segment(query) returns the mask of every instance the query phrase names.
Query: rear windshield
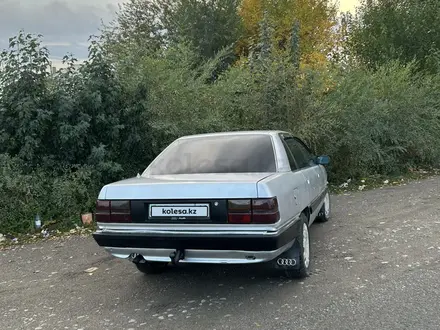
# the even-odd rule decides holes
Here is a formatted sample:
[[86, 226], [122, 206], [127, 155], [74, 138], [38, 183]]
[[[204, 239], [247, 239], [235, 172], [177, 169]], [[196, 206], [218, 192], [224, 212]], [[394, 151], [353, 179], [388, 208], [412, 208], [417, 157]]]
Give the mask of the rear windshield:
[[276, 172], [276, 166], [271, 137], [268, 135], [228, 135], [183, 139], [175, 142], [151, 164], [148, 173], [152, 175], [185, 174], [208, 173], [235, 173]]

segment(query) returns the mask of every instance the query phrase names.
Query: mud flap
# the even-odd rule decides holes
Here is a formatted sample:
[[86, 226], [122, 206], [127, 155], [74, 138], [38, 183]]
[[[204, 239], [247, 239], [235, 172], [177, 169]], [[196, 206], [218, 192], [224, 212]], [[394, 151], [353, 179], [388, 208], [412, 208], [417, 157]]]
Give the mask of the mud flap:
[[290, 249], [289, 249], [277, 257], [272, 261], [273, 263], [273, 267], [278, 270], [286, 270], [299, 269], [300, 267], [300, 263], [301, 247], [297, 239], [295, 239], [295, 241]]

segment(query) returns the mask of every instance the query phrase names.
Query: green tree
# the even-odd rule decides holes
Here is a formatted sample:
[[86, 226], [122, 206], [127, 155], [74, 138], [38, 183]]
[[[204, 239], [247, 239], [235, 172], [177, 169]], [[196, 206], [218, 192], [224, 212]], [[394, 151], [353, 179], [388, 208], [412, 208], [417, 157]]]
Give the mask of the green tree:
[[116, 164], [120, 140], [126, 138], [127, 132], [122, 124], [124, 113], [125, 101], [122, 97], [122, 89], [113, 66], [108, 60], [97, 42], [92, 42], [89, 59], [77, 70], [73, 69], [74, 59], [66, 57], [68, 68], [54, 75], [50, 75], [49, 54], [46, 48], [41, 46], [40, 36], [34, 36], [21, 31], [17, 36], [10, 39], [10, 47], [0, 55], [0, 153], [6, 153], [13, 157], [17, 157], [24, 161], [29, 169], [44, 168], [52, 170], [67, 166], [88, 164], [93, 165], [105, 177], [116, 178], [122, 167]]
[[131, 0], [121, 6], [114, 21], [103, 29], [103, 39], [105, 43], [113, 53], [126, 53], [126, 49], [134, 44], [153, 54], [156, 49], [169, 47], [170, 43], [185, 40], [191, 44], [197, 51], [201, 58], [208, 58], [212, 57], [223, 48], [234, 44], [240, 36], [240, 18], [237, 11], [239, 0], [159, 0], [155, 1], [147, 0]]
[[298, 46], [298, 55], [301, 55], [301, 62], [305, 64], [316, 65], [321, 65], [326, 62], [326, 56], [332, 45], [333, 41], [333, 33], [332, 29], [335, 24], [336, 7], [332, 1], [326, 0], [251, 0], [242, 0], [239, 11], [243, 24], [244, 33], [239, 43], [239, 48], [240, 52], [246, 55], [257, 41], [261, 33], [262, 25], [259, 23], [264, 20], [268, 21], [273, 28], [274, 32], [272, 37], [272, 41], [276, 50], [287, 50], [292, 36], [292, 31], [296, 35]]
[[174, 5], [172, 0], [163, 0], [157, 1], [153, 0], [130, 0], [118, 5], [119, 9], [114, 20], [108, 24], [103, 26], [100, 37], [104, 42], [107, 49], [113, 54], [119, 55], [122, 57], [133, 51], [133, 45], [137, 48], [141, 47], [144, 51], [153, 52], [166, 44], [168, 34], [166, 28], [166, 21], [168, 16]]
[[239, 0], [206, 0], [202, 1], [196, 0], [178, 0], [175, 6], [175, 10], [170, 13], [167, 26], [172, 40], [177, 41], [181, 39], [187, 40], [194, 45], [203, 58], [211, 58], [222, 49], [235, 43], [240, 36], [240, 19], [237, 9], [239, 4]]
[[354, 55], [359, 57], [369, 68], [377, 68], [391, 60], [398, 60], [404, 63], [409, 63], [416, 59], [419, 68], [435, 73], [438, 65], [437, 57], [440, 47], [440, 2], [436, 0], [363, 0], [356, 17], [351, 28], [350, 45]]
[[48, 154], [51, 146], [47, 143], [51, 138], [51, 130], [53, 123], [53, 114], [52, 107], [53, 97], [48, 89], [48, 76], [49, 54], [46, 48], [42, 47], [38, 36], [34, 36], [20, 31], [18, 35], [9, 39], [9, 49], [2, 52], [0, 58], [0, 153], [8, 153], [12, 155], [17, 155], [24, 160], [35, 165], [41, 162], [44, 155]]

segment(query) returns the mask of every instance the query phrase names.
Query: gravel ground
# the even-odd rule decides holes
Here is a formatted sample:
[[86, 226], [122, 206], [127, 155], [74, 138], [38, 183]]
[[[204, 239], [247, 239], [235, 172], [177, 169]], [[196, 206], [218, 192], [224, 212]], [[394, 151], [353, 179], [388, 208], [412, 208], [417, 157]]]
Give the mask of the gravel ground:
[[[314, 224], [311, 230], [313, 262], [313, 276], [301, 281], [291, 280], [276, 276], [263, 266], [222, 266], [188, 265], [172, 268], [166, 274], [145, 276], [127, 261], [113, 258], [95, 244], [94, 239], [76, 237], [59, 241], [49, 241], [31, 245], [19, 246], [0, 252], [0, 329], [233, 329], [419, 329], [440, 329], [440, 239], [440, 178], [434, 178], [398, 187], [393, 187], [332, 197], [333, 219], [325, 224]], [[91, 268], [97, 268], [90, 273], [85, 271]]]

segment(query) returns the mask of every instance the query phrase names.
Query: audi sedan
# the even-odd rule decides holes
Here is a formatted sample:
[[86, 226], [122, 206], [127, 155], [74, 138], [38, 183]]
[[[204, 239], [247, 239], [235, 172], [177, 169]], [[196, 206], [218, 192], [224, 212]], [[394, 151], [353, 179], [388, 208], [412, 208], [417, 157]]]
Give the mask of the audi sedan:
[[327, 156], [315, 156], [302, 140], [285, 131], [246, 131], [187, 136], [177, 139], [161, 152], [140, 176], [105, 185], [98, 196], [95, 217], [99, 229], [92, 235], [97, 243], [115, 257], [129, 259], [142, 273], [158, 273], [164, 271], [170, 264], [187, 263], [237, 264], [264, 263], [290, 277], [302, 278], [309, 275], [311, 258], [309, 227], [316, 221], [327, 222], [330, 217], [330, 203], [325, 165], [330, 161]]

